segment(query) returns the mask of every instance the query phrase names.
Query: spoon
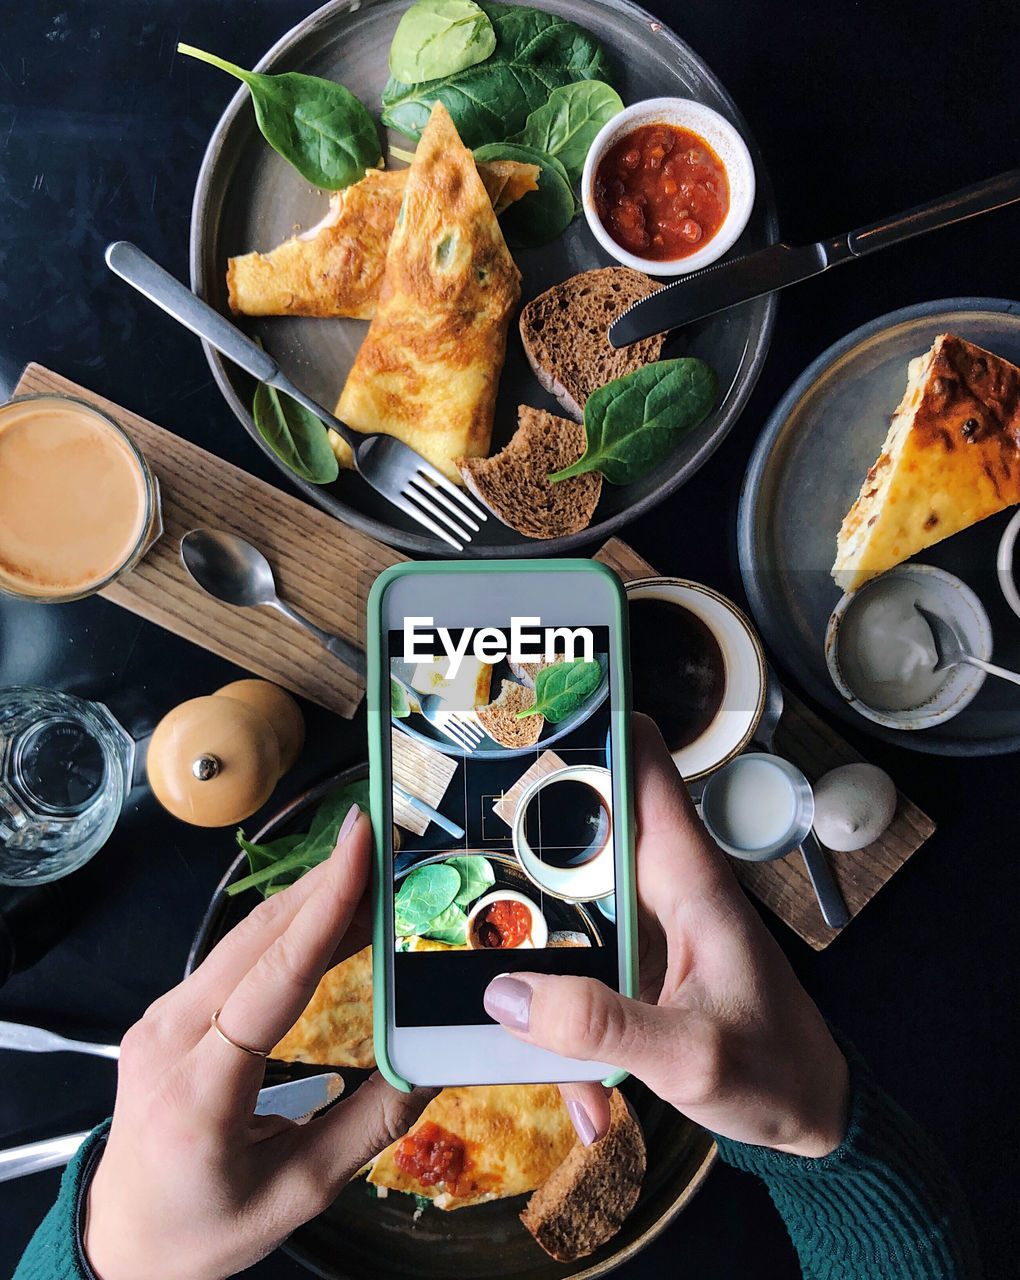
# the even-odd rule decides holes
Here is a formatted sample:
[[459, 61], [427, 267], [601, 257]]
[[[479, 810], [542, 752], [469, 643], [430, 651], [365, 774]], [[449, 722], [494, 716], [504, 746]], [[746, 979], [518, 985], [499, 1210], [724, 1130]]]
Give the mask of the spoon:
[[185, 568], [196, 583], [212, 596], [227, 604], [242, 607], [270, 606], [301, 626], [317, 638], [327, 650], [359, 675], [366, 673], [364, 653], [348, 641], [323, 630], [282, 601], [277, 594], [272, 568], [263, 553], [240, 537], [226, 532], [195, 528], [181, 538], [180, 551]]
[[1020, 673], [1013, 672], [986, 661], [968, 652], [964, 647], [958, 634], [948, 621], [915, 603], [914, 608], [927, 624], [931, 632], [937, 657], [934, 672], [952, 669], [961, 664], [972, 666], [1016, 684], [1020, 684]]
[[[810, 827], [800, 844], [802, 856], [824, 920], [833, 929], [843, 928], [849, 921], [850, 915], [841, 891], [833, 876], [824, 853]], [[767, 663], [766, 678], [766, 702], [754, 736], [755, 740], [763, 746], [768, 753], [775, 754], [774, 735], [783, 711], [783, 694], [776, 672]]]

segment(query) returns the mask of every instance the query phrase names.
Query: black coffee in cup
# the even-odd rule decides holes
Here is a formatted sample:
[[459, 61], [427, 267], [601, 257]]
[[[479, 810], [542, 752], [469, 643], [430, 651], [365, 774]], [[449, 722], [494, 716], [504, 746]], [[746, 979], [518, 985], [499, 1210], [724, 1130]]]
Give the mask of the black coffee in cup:
[[606, 848], [611, 833], [611, 817], [606, 801], [599, 790], [583, 780], [567, 778], [540, 788], [532, 797], [524, 812], [524, 838], [535, 856], [550, 867], [565, 869], [580, 867], [591, 861]]

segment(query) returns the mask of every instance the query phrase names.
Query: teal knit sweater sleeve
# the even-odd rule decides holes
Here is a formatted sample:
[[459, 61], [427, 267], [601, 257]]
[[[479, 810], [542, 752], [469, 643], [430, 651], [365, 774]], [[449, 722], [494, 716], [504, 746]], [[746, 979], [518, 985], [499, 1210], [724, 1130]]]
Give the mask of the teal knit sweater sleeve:
[[932, 1140], [873, 1080], [862, 1058], [839, 1037], [850, 1068], [850, 1107], [848, 1131], [842, 1145], [822, 1159], [802, 1158], [717, 1137], [720, 1156], [726, 1163], [762, 1177], [793, 1241], [805, 1280], [974, 1280], [981, 1275], [975, 1234], [965, 1196]]
[[11, 1280], [97, 1280], [81, 1248], [82, 1230], [84, 1226], [85, 1196], [91, 1176], [104, 1148], [111, 1123], [107, 1120], [91, 1132], [69, 1164], [62, 1178], [58, 1197], [32, 1238]]

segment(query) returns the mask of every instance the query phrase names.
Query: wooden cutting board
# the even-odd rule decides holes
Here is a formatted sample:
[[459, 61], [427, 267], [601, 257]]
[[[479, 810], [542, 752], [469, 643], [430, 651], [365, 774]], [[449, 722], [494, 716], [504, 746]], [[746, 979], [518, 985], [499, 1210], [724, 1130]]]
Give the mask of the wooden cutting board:
[[[935, 823], [900, 791], [894, 820], [878, 841], [860, 850], [842, 853], [825, 849], [831, 868], [845, 898], [852, 919], [934, 831]], [[829, 928], [823, 919], [799, 851], [783, 859], [762, 864], [730, 859], [740, 882], [815, 949], [822, 950], [842, 931]], [[797, 765], [812, 782], [833, 767], [866, 759], [784, 686], [784, 709], [775, 736], [776, 751]], [[657, 575], [657, 571], [621, 540], [613, 538], [594, 557], [614, 569], [624, 581]]]
[[[407, 793], [438, 809], [449, 784], [457, 769], [457, 760], [429, 746], [394, 728], [391, 732], [393, 782]], [[399, 794], [393, 794], [393, 820], [397, 825], [420, 835], [424, 834], [430, 823], [430, 818], [420, 813]]]
[[246, 609], [222, 605], [195, 585], [180, 562], [179, 545], [183, 533], [200, 526], [237, 533], [262, 550], [273, 567], [280, 597], [319, 626], [362, 646], [367, 594], [375, 578], [386, 567], [406, 557], [176, 435], [37, 364], [27, 365], [14, 394], [49, 393], [72, 396], [100, 408], [123, 427], [139, 446], [159, 482], [165, 532], [134, 570], [100, 592], [105, 598], [241, 666], [347, 718], [353, 715], [364, 693], [364, 681], [300, 627], [268, 608]]

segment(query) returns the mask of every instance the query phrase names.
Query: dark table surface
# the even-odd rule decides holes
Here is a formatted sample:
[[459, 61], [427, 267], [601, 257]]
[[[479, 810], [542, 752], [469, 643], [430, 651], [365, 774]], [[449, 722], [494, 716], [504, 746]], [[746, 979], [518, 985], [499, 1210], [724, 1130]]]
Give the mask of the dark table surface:
[[[110, 276], [101, 262], [105, 243], [126, 236], [185, 279], [191, 195], [205, 143], [232, 90], [212, 75], [189, 75], [173, 55], [179, 38], [250, 64], [308, 11], [298, 0], [68, 0], [48, 6], [7, 4], [0, 56], [0, 392], [9, 393], [26, 361], [37, 360], [274, 482], [286, 486], [220, 400], [199, 344]], [[934, 758], [849, 733], [938, 822], [938, 832], [825, 953], [815, 954], [778, 921], [768, 918], [801, 978], [828, 1016], [854, 1038], [887, 1088], [940, 1139], [971, 1200], [990, 1276], [1016, 1275], [1015, 936], [1018, 768], [1015, 754], [983, 759]], [[736, 99], [759, 143], [775, 186], [782, 234], [792, 244], [854, 226], [1011, 167], [1020, 153], [1015, 86], [1020, 10], [1008, 0], [979, 4], [947, 0], [862, 0], [837, 6], [817, 0], [690, 0], [681, 7], [654, 0], [647, 5], [702, 55]], [[696, 480], [625, 531], [627, 539], [663, 571], [694, 577], [742, 599], [734, 532], [739, 487], [749, 452], [773, 404], [806, 364], [847, 331], [891, 309], [942, 296], [1020, 296], [1016, 248], [1020, 214], [1015, 207], [918, 240], [786, 292], [762, 378], [738, 425]], [[112, 839], [81, 879], [81, 911], [70, 933], [37, 964], [0, 989], [0, 1015], [98, 1039], [120, 1036], [151, 1000], [179, 980], [196, 923], [233, 850], [230, 832], [202, 832], [175, 822], [142, 791], [133, 797]], [[63, 606], [0, 605], [0, 684], [35, 682], [107, 700], [137, 732], [173, 705], [241, 675], [235, 668], [99, 599]], [[672, 1274], [778, 1280], [800, 1274], [783, 1228], [759, 1183], [720, 1166], [680, 1220], [619, 1274], [639, 1278]], [[112, 1109], [114, 1068], [100, 1059], [0, 1053], [0, 1143], [9, 1145], [93, 1125]], [[349, 724], [308, 707], [309, 746], [272, 801], [282, 802], [308, 782], [365, 756], [363, 712]], [[0, 1187], [0, 1273], [8, 1274], [57, 1190], [55, 1171]], [[254, 1269], [265, 1280], [307, 1274], [279, 1253]]]

